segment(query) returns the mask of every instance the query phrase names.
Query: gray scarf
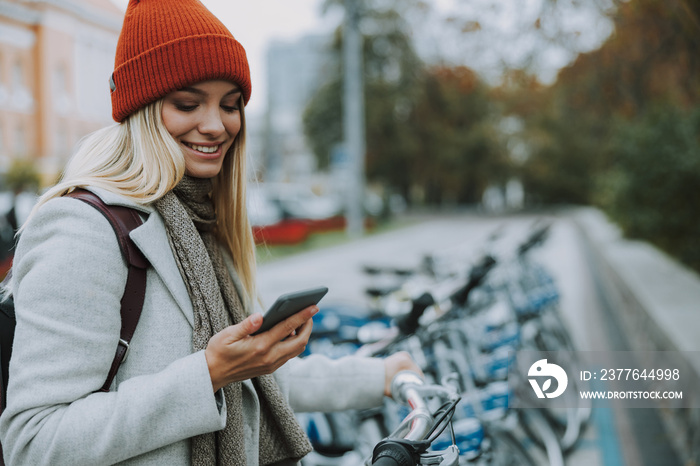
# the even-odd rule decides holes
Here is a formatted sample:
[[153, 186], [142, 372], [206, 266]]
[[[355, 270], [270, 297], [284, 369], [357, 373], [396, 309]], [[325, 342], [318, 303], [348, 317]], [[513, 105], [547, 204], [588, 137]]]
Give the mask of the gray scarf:
[[[188, 290], [194, 311], [193, 351], [205, 349], [211, 337], [231, 324], [239, 323], [247, 316], [224, 261], [223, 254], [214, 235], [216, 216], [210, 196], [212, 185], [210, 180], [185, 176], [175, 188], [154, 204], [164, 221], [173, 252]], [[252, 379], [260, 400], [260, 433], [259, 452], [260, 464], [265, 465], [288, 459], [299, 459], [311, 451], [310, 443], [287, 403], [272, 375], [266, 375]], [[194, 437], [192, 441], [192, 462], [194, 466], [228, 465], [246, 466], [242, 408], [242, 383], [236, 382], [222, 388], [227, 407], [227, 422], [224, 430]]]

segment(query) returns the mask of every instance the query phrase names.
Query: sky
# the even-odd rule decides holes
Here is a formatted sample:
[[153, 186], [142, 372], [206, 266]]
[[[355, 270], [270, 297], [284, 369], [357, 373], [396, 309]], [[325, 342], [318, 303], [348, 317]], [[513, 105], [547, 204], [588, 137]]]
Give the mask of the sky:
[[[246, 50], [250, 68], [253, 89], [251, 99], [246, 108], [248, 113], [263, 113], [266, 105], [265, 96], [266, 81], [265, 72], [265, 55], [268, 44], [274, 40], [294, 40], [306, 34], [332, 30], [338, 23], [338, 16], [331, 14], [325, 18], [321, 16], [321, 6], [324, 0], [261, 0], [243, 1], [221, 0], [203, 0], [203, 4], [222, 21]], [[116, 5], [125, 10], [128, 0], [112, 0]]]

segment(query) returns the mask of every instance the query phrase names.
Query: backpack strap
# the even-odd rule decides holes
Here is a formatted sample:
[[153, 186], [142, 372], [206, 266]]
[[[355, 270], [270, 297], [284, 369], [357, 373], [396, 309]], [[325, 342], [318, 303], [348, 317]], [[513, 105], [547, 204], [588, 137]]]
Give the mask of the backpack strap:
[[[9, 370], [9, 362], [13, 343], [16, 319], [15, 317], [13, 297], [8, 294], [0, 297], [0, 399], [0, 414], [6, 406], [6, 394], [8, 381], [6, 377]], [[9, 281], [11, 268], [6, 277], [0, 285], [0, 287], [5, 287]]]
[[143, 223], [141, 218], [135, 209], [122, 206], [107, 205], [96, 195], [89, 191], [82, 189], [77, 189], [65, 196], [76, 198], [87, 203], [102, 213], [110, 223], [116, 233], [121, 251], [128, 265], [128, 273], [125, 289], [121, 301], [121, 324], [120, 337], [115, 356], [104, 384], [99, 392], [108, 392], [112, 382], [121, 364], [126, 358], [129, 348], [129, 344], [139, 320], [144, 302], [146, 287], [146, 271], [150, 263], [132, 241], [128, 234]]

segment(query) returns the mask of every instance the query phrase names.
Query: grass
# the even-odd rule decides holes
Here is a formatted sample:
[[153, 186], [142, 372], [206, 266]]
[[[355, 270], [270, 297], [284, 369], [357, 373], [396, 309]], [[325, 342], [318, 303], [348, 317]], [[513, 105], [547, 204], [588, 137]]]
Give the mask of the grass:
[[[343, 230], [336, 230], [311, 234], [304, 242], [294, 245], [273, 245], [261, 244], [257, 246], [256, 253], [258, 264], [268, 263], [280, 259], [302, 253], [334, 246], [347, 243], [354, 240]], [[364, 232], [363, 238], [395, 230], [409, 226], [416, 222], [403, 218], [397, 218], [381, 222]]]

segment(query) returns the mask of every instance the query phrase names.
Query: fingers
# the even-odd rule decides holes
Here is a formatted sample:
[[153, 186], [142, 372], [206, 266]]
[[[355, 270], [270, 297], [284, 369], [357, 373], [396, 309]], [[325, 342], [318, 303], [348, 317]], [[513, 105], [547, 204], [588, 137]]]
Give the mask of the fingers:
[[400, 351], [389, 356], [384, 359], [385, 369], [385, 396], [391, 396], [391, 383], [394, 377], [397, 373], [405, 370], [409, 370], [417, 373], [422, 376], [424, 375], [422, 371], [407, 352], [403, 351]]
[[291, 317], [281, 322], [271, 329], [255, 337], [257, 338], [264, 337], [273, 345], [270, 355], [275, 355], [276, 358], [283, 359], [283, 363], [292, 358], [298, 356], [303, 353], [310, 337], [313, 326], [312, 316], [318, 312], [317, 306], [310, 306]]
[[[312, 305], [295, 314], [281, 322], [271, 329], [263, 334], [267, 334], [276, 341], [280, 341], [299, 333], [298, 329], [302, 328], [306, 322], [310, 322], [313, 315], [315, 315], [319, 310], [318, 306]], [[310, 337], [310, 327], [307, 331]]]
[[238, 324], [230, 326], [213, 336], [210, 340], [205, 352], [214, 391], [230, 383], [274, 372], [290, 359], [297, 356], [303, 352], [310, 336], [313, 324], [311, 318], [319, 309], [315, 306], [310, 306], [272, 328], [255, 336], [250, 335], [260, 328], [263, 319], [261, 314], [253, 314]]

